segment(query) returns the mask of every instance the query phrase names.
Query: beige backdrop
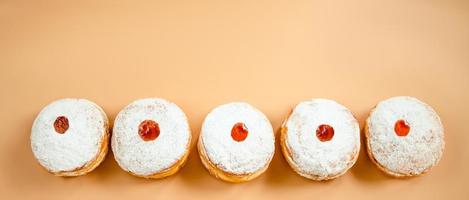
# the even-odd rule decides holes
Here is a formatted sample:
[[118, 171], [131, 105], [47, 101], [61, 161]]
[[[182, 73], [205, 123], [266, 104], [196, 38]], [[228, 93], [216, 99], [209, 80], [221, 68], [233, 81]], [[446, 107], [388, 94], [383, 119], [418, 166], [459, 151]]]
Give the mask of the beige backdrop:
[[[422, 0], [384, 1], [298, 1], [294, 0], [260, 1], [177, 0], [157, 1], [42, 1], [0, 0], [0, 199], [193, 199], [293, 199], [396, 199], [406, 198], [429, 199], [468, 199], [469, 157], [469, 1], [426, 1]], [[87, 98], [102, 106], [112, 121], [120, 109], [133, 100], [145, 97], [161, 97], [176, 102], [188, 115], [194, 138], [197, 138], [204, 116], [215, 106], [232, 101], [246, 101], [263, 110], [277, 130], [292, 107], [299, 101], [315, 97], [323, 97], [337, 100], [351, 109], [362, 125], [369, 111], [378, 101], [397, 95], [412, 95], [428, 103], [439, 113], [445, 126], [447, 147], [440, 164], [424, 177], [402, 180], [388, 178], [376, 169], [362, 150], [358, 162], [347, 174], [337, 180], [326, 182], [313, 182], [296, 175], [288, 166], [278, 150], [267, 172], [254, 181], [243, 184], [228, 184], [211, 177], [203, 167], [196, 152], [192, 151], [187, 165], [175, 176], [162, 180], [147, 180], [134, 177], [119, 169], [111, 153], [100, 167], [88, 175], [76, 178], [59, 178], [46, 173], [36, 162], [31, 152], [29, 138], [32, 121], [43, 107], [55, 99], [66, 97]]]

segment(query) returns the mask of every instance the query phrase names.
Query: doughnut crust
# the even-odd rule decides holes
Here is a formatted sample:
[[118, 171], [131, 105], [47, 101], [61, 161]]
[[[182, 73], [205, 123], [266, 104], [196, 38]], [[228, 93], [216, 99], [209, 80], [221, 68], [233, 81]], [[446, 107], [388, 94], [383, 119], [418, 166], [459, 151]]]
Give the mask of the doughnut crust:
[[[183, 111], [175, 104], [166, 100], [157, 98], [147, 98], [138, 100], [133, 102], [120, 111], [115, 120], [111, 145], [113, 150], [115, 159], [121, 168], [133, 175], [145, 178], [163, 178], [175, 174], [185, 163], [190, 152], [191, 136], [190, 128], [186, 117]], [[154, 139], [146, 141], [139, 135], [139, 124], [151, 120], [158, 124], [159, 135]]]
[[[360, 146], [360, 129], [357, 121], [348, 109], [334, 101], [326, 99], [313, 99], [308, 101], [304, 101], [297, 104], [283, 124], [280, 131], [280, 143], [282, 152], [287, 162], [295, 172], [304, 177], [313, 180], [320, 181], [334, 179], [346, 173], [347, 170], [352, 167], [358, 158]], [[316, 129], [323, 124], [327, 124], [334, 128], [335, 133], [331, 140], [321, 142], [315, 134]]]
[[[275, 147], [275, 141], [273, 131], [269, 121], [261, 112], [247, 103], [236, 102], [219, 106], [211, 111], [207, 116], [204, 121], [197, 145], [200, 158], [203, 164], [211, 174], [220, 179], [229, 182], [238, 183], [251, 180], [261, 175], [268, 167], [274, 153]], [[240, 122], [244, 123], [249, 131], [248, 135], [244, 141], [235, 141], [230, 134], [233, 125]]]
[[[109, 137], [109, 124], [107, 116], [99, 106], [89, 100], [67, 98], [52, 102], [41, 111], [33, 123], [31, 135], [31, 145], [33, 153], [43, 167], [49, 172], [57, 176], [78, 176], [86, 174], [90, 172], [98, 166], [104, 159], [108, 151]], [[54, 120], [60, 116], [64, 116], [68, 118], [70, 126], [64, 134], [58, 134], [54, 128]]]
[[[376, 166], [387, 175], [400, 178], [418, 176], [427, 172], [438, 163], [441, 158], [445, 146], [444, 137], [444, 129], [440, 119], [436, 112], [428, 105], [413, 97], [403, 96], [389, 98], [377, 104], [370, 114], [366, 121], [365, 132], [367, 152], [369, 157]], [[395, 132], [394, 126], [397, 120], [404, 120], [410, 125], [410, 132], [405, 136], [398, 136]]]

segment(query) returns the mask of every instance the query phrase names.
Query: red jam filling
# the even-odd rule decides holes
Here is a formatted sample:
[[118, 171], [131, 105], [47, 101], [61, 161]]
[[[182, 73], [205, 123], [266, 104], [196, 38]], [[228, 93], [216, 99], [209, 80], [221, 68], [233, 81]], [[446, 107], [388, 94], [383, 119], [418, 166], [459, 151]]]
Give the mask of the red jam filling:
[[60, 134], [64, 134], [68, 129], [69, 127], [69, 123], [68, 118], [67, 118], [64, 116], [60, 116], [56, 118], [53, 125], [56, 132]]
[[160, 129], [158, 123], [152, 120], [144, 120], [144, 121], [140, 123], [139, 127], [138, 132], [141, 138], [145, 141], [151, 141], [156, 139], [160, 134]]
[[244, 123], [238, 122], [240, 123], [236, 123], [232, 128], [231, 132], [231, 136], [233, 139], [234, 140], [238, 142], [244, 141], [247, 138], [248, 134], [248, 130]]
[[333, 137], [334, 135], [334, 131], [333, 127], [325, 124], [323, 124], [319, 126], [318, 127], [316, 130], [316, 135], [318, 139], [322, 142], [330, 141]]
[[396, 135], [403, 137], [403, 136], [407, 136], [410, 130], [410, 126], [409, 125], [406, 121], [401, 119], [401, 120], [396, 121], [394, 128]]

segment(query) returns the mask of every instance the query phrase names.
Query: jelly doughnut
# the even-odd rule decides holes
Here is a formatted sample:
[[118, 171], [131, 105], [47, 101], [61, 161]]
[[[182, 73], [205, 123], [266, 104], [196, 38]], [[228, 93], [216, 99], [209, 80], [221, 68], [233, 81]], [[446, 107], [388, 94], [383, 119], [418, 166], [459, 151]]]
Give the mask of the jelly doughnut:
[[251, 180], [259, 176], [267, 169], [274, 154], [275, 146], [275, 139], [272, 127], [269, 121], [264, 114], [249, 104], [240, 102], [235, 102], [222, 105], [215, 108], [207, 115], [203, 123], [198, 143], [198, 149], [201, 160], [204, 165], [212, 175], [225, 181], [232, 182], [242, 182]]
[[309, 179], [316, 180], [327, 180], [336, 178], [344, 174], [347, 170], [353, 166], [358, 157], [360, 146], [360, 129], [357, 121], [349, 110], [342, 105], [334, 101], [325, 99], [311, 99], [313, 100], [303, 101], [296, 105], [281, 127], [280, 143], [283, 155], [293, 170], [300, 175]]
[[413, 97], [401, 96], [399, 97], [393, 97], [380, 102], [376, 106], [371, 112], [366, 122], [365, 133], [367, 144], [367, 151], [370, 158], [377, 167], [387, 174], [396, 177], [407, 177], [416, 176], [425, 173], [438, 163], [442, 155], [444, 148], [444, 128], [437, 113], [428, 105]]
[[108, 151], [109, 136], [108, 125], [108, 118], [102, 109], [98, 105], [88, 100], [67, 98], [55, 101], [43, 108], [36, 118], [33, 124], [30, 138], [32, 150], [35, 157], [44, 168], [51, 173], [58, 176], [78, 176], [88, 173], [97, 167], [103, 160]]
[[191, 134], [189, 125], [186, 116], [182, 110], [175, 104], [166, 100], [157, 98], [149, 98], [135, 101], [128, 105], [120, 111], [115, 120], [112, 134], [111, 144], [115, 159], [121, 168], [130, 173], [136, 176], [147, 178], [161, 178], [169, 176], [176, 173], [183, 165], [187, 159], [191, 142]]

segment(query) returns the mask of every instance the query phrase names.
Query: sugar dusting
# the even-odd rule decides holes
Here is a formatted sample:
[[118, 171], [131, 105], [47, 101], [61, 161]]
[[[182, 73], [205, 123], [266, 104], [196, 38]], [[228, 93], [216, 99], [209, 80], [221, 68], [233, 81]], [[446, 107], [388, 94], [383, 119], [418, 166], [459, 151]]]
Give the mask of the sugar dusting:
[[[292, 155], [293, 164], [300, 174], [306, 177], [318, 180], [322, 180], [342, 174], [354, 164], [358, 155], [360, 147], [360, 131], [359, 126], [355, 118], [347, 108], [331, 100], [323, 99], [314, 99], [307, 101], [301, 102], [294, 108], [292, 113], [283, 126], [287, 127], [286, 144]], [[334, 136], [330, 141], [322, 142], [316, 137], [316, 130], [321, 124], [326, 124], [332, 126], [334, 130]]]
[[[106, 132], [105, 127], [107, 128], [108, 120], [104, 112], [99, 106], [92, 102], [84, 99], [76, 99], [68, 98], [55, 101], [46, 106], [38, 115], [33, 124], [31, 134], [31, 145], [33, 153], [41, 165], [49, 171], [54, 173], [66, 171], [72, 171], [85, 165], [93, 160], [99, 152], [103, 137]], [[63, 134], [57, 133], [53, 125], [58, 116], [67, 116], [69, 123], [69, 129]]]
[[[202, 144], [210, 161], [216, 166], [226, 172], [241, 175], [253, 173], [259, 171], [268, 165], [273, 157], [275, 146], [274, 136], [272, 126], [264, 114], [252, 106], [246, 103], [237, 102], [222, 105], [212, 110], [206, 117], [202, 126], [201, 135]], [[231, 135], [232, 126], [239, 122], [244, 123], [249, 132], [247, 138], [241, 142], [234, 141]]]
[[[163, 171], [171, 167], [183, 157], [190, 143], [191, 134], [187, 119], [183, 111], [175, 104], [163, 99], [153, 98], [148, 98], [135, 101], [120, 111], [115, 120], [112, 138], [112, 149], [115, 157], [119, 165], [125, 170], [141, 176], [149, 176]], [[160, 130], [160, 135], [155, 140], [149, 141], [145, 141], [139, 136], [138, 129], [140, 123], [145, 120], [152, 120], [158, 123]]]
[[[437, 163], [441, 157], [444, 147], [444, 133], [443, 126], [438, 115], [431, 107], [417, 99], [412, 97], [400, 96], [402, 97], [394, 97], [380, 102], [371, 113], [367, 121], [368, 131], [368, 138], [367, 138], [372, 155], [379, 164], [396, 175], [417, 175], [426, 171]], [[394, 130], [395, 121], [404, 119], [410, 125], [410, 131], [407, 136], [403, 137], [397, 136]]]

